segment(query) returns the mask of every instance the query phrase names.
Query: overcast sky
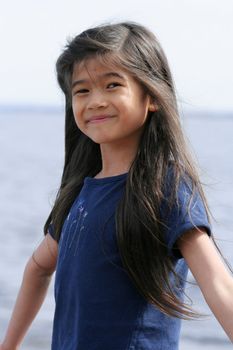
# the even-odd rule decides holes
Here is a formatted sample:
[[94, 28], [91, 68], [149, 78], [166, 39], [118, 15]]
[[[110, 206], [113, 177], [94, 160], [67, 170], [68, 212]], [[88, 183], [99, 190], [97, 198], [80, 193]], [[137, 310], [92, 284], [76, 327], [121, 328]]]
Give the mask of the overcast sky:
[[72, 0], [19, 0], [10, 1], [0, 0], [0, 41], [1, 45], [0, 66], [0, 104], [35, 104], [62, 105], [63, 97], [57, 86], [54, 66], [57, 58], [65, 44], [68, 37], [72, 37], [88, 27], [108, 21], [133, 20], [148, 26], [157, 36], [163, 47], [168, 58], [175, 81], [180, 103], [186, 108], [219, 110], [233, 111], [233, 0], [119, 0], [115, 1], [109, 0], [76, 1]]

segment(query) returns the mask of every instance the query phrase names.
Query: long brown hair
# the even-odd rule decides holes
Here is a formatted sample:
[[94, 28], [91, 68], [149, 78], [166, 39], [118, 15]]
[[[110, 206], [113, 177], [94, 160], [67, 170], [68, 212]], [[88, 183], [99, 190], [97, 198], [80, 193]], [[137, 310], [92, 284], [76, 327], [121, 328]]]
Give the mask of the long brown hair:
[[71, 102], [71, 80], [74, 63], [79, 63], [91, 57], [95, 57], [108, 64], [115, 64], [127, 70], [141, 85], [154, 100], [159, 107], [157, 112], [149, 112], [135, 158], [130, 167], [123, 196], [119, 204], [115, 216], [118, 245], [124, 267], [140, 292], [149, 302], [155, 305], [163, 312], [169, 315], [182, 318], [194, 317], [196, 313], [177, 296], [175, 288], [171, 284], [171, 274], [175, 277], [178, 286], [179, 277], [176, 273], [172, 258], [168, 256], [164, 235], [166, 225], [161, 218], [160, 207], [162, 202], [165, 198], [164, 187], [169, 165], [173, 165], [172, 176], [169, 181], [171, 192], [168, 201], [168, 208], [172, 208], [177, 199], [176, 195], [181, 179], [192, 179], [192, 192], [191, 201], [196, 190], [200, 193], [209, 219], [209, 210], [197, 171], [195, 163], [183, 134], [178, 111], [175, 90], [167, 59], [155, 35], [141, 25], [131, 22], [124, 22], [115, 24], [107, 24], [86, 30], [69, 42], [58, 59], [56, 65], [58, 82], [65, 95], [66, 102], [65, 111], [65, 160], [61, 184], [53, 207], [44, 227], [44, 233], [47, 233], [49, 225], [53, 224], [57, 242], [59, 239], [64, 221], [74, 200], [80, 191], [86, 176], [94, 176], [102, 169], [100, 146], [94, 142], [80, 131], [75, 122]]

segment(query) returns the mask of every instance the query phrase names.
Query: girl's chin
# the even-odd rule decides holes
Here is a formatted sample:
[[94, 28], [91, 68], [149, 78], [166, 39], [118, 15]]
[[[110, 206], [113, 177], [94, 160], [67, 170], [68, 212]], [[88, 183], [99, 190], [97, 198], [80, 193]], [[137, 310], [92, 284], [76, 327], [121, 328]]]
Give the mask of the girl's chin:
[[113, 139], [108, 136], [104, 137], [105, 136], [98, 136], [100, 137], [87, 135], [92, 141], [98, 144], [104, 144], [113, 143], [117, 141], [118, 140]]

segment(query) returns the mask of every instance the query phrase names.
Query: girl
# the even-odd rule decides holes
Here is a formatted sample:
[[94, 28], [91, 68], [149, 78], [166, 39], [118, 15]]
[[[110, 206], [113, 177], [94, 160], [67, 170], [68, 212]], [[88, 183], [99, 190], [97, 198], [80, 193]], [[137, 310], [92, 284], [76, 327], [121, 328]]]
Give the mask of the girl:
[[55, 292], [56, 306], [54, 318], [52, 345], [52, 350], [178, 350], [181, 319], [194, 318], [198, 316], [184, 300], [184, 291], [188, 268], [190, 268], [202, 291], [209, 306], [229, 337], [233, 342], [233, 280], [215, 247], [209, 217], [209, 210], [194, 163], [186, 147], [180, 123], [174, 87], [167, 60], [161, 47], [154, 35], [144, 27], [134, 23], [127, 22], [96, 27], [85, 31], [70, 41], [56, 64], [58, 81], [66, 99], [65, 146], [65, 161], [61, 184], [55, 203], [44, 227], [45, 238], [27, 263], [22, 284], [5, 339], [0, 347], [1, 350], [13, 350], [17, 349], [43, 301], [52, 275], [56, 267]]

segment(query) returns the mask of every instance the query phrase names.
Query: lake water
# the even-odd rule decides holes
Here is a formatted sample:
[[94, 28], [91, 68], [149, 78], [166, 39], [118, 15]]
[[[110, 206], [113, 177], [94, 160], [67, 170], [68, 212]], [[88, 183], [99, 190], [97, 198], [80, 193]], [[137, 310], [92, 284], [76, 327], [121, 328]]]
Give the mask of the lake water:
[[[2, 338], [20, 285], [25, 264], [33, 251], [43, 238], [42, 230], [59, 185], [63, 159], [63, 137], [64, 121], [61, 113], [31, 112], [20, 113], [0, 112], [0, 150], [1, 154], [0, 181], [0, 284], [0, 339]], [[201, 178], [205, 184], [204, 189], [213, 215], [215, 219], [212, 223], [213, 230], [216, 239], [224, 255], [233, 267], [233, 116], [222, 114], [201, 113], [184, 116], [182, 121], [192, 149], [201, 168]], [[180, 350], [199, 350], [231, 349], [232, 345], [206, 305], [204, 300], [197, 286], [188, 285], [187, 292], [193, 301], [195, 310], [209, 314], [208, 319], [195, 321], [183, 321]], [[54, 305], [53, 294], [53, 281], [52, 281], [46, 300], [26, 337], [21, 349], [26, 350], [50, 349]], [[188, 280], [193, 281], [191, 273]]]

